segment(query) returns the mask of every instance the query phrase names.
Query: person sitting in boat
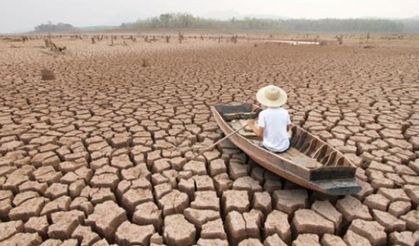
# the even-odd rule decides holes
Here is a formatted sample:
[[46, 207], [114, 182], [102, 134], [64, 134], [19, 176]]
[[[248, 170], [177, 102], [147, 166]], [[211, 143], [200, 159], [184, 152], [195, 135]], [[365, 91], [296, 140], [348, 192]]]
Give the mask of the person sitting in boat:
[[265, 108], [259, 114], [257, 122], [254, 120], [250, 122], [250, 126], [256, 135], [262, 138], [262, 146], [270, 151], [278, 153], [287, 151], [290, 147], [290, 138], [288, 134], [288, 127], [291, 123], [290, 117], [288, 111], [280, 107], [287, 102], [287, 95], [285, 91], [278, 87], [273, 85], [269, 85], [260, 89], [257, 93], [256, 96], [257, 101]]

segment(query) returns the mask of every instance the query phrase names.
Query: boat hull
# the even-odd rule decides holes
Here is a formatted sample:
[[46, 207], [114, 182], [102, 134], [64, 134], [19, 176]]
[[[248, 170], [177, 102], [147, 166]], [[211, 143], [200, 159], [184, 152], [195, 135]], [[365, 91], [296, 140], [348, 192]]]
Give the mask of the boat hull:
[[[354, 194], [360, 191], [360, 187], [357, 183], [354, 177], [354, 168], [348, 167], [335, 168], [335, 170], [329, 171], [330, 174], [333, 178], [323, 177], [325, 172], [322, 172], [319, 179], [313, 180], [313, 172], [300, 166], [290, 162], [286, 159], [281, 157], [258, 146], [246, 138], [238, 134], [234, 134], [228, 139], [249, 156], [253, 160], [261, 166], [274, 173], [286, 179], [303, 187], [328, 195], [339, 195]], [[218, 125], [224, 133], [226, 135], [233, 133], [234, 129], [226, 122], [216, 107], [211, 107], [212, 113]], [[342, 175], [343, 178], [334, 178], [333, 176], [333, 172], [340, 173], [338, 172], [343, 170], [346, 175]]]

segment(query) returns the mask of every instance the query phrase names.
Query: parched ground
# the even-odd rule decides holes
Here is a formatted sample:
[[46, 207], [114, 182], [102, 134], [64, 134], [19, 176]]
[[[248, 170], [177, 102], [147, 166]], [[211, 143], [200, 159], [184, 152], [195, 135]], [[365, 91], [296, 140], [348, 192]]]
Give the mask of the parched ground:
[[[187, 40], [183, 43], [150, 43], [126, 41], [126, 47], [119, 38], [112, 47], [104, 40], [93, 45], [89, 39], [79, 40], [61, 38], [53, 41], [68, 48], [64, 55], [56, 55], [43, 48], [44, 40], [32, 40], [24, 44], [0, 40], [0, 245], [106, 245], [115, 243], [121, 245], [292, 245], [415, 245], [419, 240], [419, 44], [414, 42], [401, 46], [397, 40], [368, 49], [357, 46], [290, 46], [240, 41], [236, 44], [206, 40]], [[221, 144], [195, 161], [188, 161], [198, 146], [207, 146], [221, 138], [222, 134], [209, 113], [209, 105], [222, 102], [255, 102], [256, 89], [271, 83], [282, 87], [289, 93], [287, 106], [293, 121], [321, 137], [347, 155], [358, 167], [357, 174], [362, 190], [358, 195], [341, 197], [325, 197], [287, 182], [258, 166], [238, 149], [228, 143]], [[42, 68], [53, 69], [56, 80], [41, 80]]]

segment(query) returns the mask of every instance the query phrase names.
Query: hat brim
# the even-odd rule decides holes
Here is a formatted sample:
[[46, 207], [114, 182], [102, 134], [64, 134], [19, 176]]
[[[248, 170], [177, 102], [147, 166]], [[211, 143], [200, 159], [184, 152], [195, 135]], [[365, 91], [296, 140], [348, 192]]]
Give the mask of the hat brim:
[[261, 104], [267, 107], [280, 107], [286, 103], [287, 99], [287, 95], [285, 91], [280, 88], [279, 87], [280, 93], [280, 95], [278, 99], [276, 100], [271, 100], [265, 97], [265, 92], [267, 88], [268, 87], [263, 87], [257, 92], [256, 97], [257, 101]]

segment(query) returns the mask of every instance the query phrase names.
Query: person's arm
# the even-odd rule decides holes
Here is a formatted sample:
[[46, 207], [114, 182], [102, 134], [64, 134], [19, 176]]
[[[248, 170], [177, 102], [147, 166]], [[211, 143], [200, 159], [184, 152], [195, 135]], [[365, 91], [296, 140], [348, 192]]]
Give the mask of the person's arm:
[[250, 126], [253, 131], [254, 132], [256, 136], [263, 139], [265, 124], [265, 118], [264, 113], [263, 111], [259, 113], [258, 118], [257, 120], [252, 120]]
[[263, 137], [263, 134], [264, 128], [260, 127], [258, 127], [255, 120], [253, 120], [250, 122], [250, 126], [253, 131], [257, 137]]

